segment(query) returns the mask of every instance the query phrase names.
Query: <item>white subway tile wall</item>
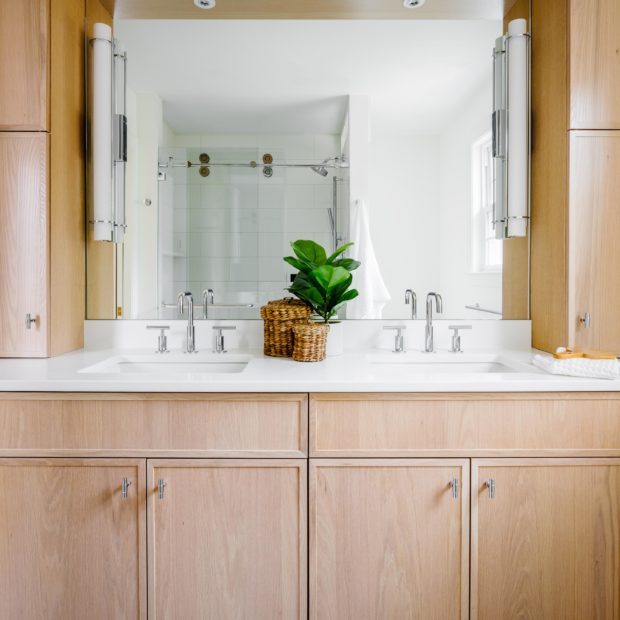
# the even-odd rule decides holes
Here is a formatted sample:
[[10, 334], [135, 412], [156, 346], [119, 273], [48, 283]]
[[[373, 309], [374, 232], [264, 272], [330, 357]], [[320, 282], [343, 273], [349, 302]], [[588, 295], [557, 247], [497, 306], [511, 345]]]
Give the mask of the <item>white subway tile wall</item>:
[[[259, 307], [269, 300], [284, 297], [293, 270], [281, 259], [290, 252], [290, 242], [302, 238], [314, 239], [330, 250], [333, 242], [328, 211], [332, 206], [333, 192], [332, 174], [324, 178], [308, 168], [274, 168], [272, 178], [265, 178], [261, 169], [212, 166], [208, 177], [202, 177], [197, 168], [173, 168], [168, 170], [167, 182], [174, 185], [164, 193], [160, 182], [160, 229], [173, 227], [171, 234], [160, 231], [159, 273], [162, 318], [175, 318], [175, 298], [180, 291], [192, 291], [196, 305], [202, 303], [202, 291], [209, 288], [215, 291], [215, 307], [209, 309], [209, 318], [247, 319], [259, 317]], [[271, 153], [275, 163], [314, 163], [340, 155], [340, 137], [335, 135], [278, 135], [212, 134], [208, 135], [177, 135], [173, 147], [160, 149], [160, 163], [169, 160], [198, 162], [201, 153], [208, 153], [211, 164], [262, 162], [263, 153]], [[340, 213], [348, 209], [348, 194], [344, 185], [339, 190]], [[254, 308], [218, 308], [216, 304], [254, 304]]]

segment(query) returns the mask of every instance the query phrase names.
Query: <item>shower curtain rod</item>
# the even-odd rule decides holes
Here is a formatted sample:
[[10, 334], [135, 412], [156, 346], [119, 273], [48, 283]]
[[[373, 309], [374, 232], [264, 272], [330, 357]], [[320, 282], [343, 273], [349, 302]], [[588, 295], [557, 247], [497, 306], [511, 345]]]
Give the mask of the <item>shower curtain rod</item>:
[[292, 167], [295, 168], [317, 168], [321, 167], [326, 168], [348, 168], [348, 165], [339, 164], [321, 163], [298, 164], [276, 163], [266, 164], [253, 161], [246, 163], [206, 163], [186, 161], [187, 162], [179, 162], [159, 163], [159, 168], [164, 169], [168, 168], [215, 167], [235, 167], [258, 168]]

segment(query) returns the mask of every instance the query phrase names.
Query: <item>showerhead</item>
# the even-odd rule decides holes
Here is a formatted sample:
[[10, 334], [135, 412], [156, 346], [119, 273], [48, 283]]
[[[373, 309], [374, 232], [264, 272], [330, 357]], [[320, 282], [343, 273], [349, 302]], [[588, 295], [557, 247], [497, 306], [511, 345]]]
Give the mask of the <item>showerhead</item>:
[[323, 166], [312, 166], [311, 169], [316, 173], [324, 177], [328, 176], [328, 170]]

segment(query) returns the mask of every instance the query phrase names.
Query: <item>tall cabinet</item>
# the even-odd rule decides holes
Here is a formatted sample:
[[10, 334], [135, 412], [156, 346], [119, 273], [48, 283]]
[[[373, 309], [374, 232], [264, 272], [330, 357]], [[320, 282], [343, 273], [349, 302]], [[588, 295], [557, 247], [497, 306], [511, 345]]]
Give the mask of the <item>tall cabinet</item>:
[[620, 218], [617, 200], [619, 185], [620, 139], [620, 4], [615, 0], [532, 0], [532, 66], [533, 130], [532, 171], [532, 326], [534, 347], [549, 351], [566, 344], [586, 348], [604, 348], [620, 353], [620, 332], [616, 311], [620, 299], [619, 254]]
[[80, 348], [83, 343], [84, 293], [84, 94], [84, 1], [79, 0], [0, 0], [0, 357], [47, 357]]

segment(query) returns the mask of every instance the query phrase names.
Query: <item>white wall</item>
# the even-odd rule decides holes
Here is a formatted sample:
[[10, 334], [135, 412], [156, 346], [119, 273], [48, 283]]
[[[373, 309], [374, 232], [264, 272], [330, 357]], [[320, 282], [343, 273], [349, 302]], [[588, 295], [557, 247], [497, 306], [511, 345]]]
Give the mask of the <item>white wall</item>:
[[427, 292], [437, 288], [439, 283], [439, 141], [437, 136], [428, 136], [379, 133], [373, 131], [370, 156], [369, 193], [369, 210], [371, 229], [377, 257], [385, 283], [392, 296], [391, 301], [384, 306], [383, 318], [402, 318], [409, 315], [410, 307], [404, 306], [405, 290], [411, 288], [418, 294], [418, 317], [424, 317], [423, 300]]
[[483, 307], [501, 311], [502, 283], [501, 273], [493, 274], [473, 273], [471, 269], [471, 220], [472, 208], [471, 151], [473, 143], [490, 129], [491, 83], [485, 81], [441, 135], [439, 142], [439, 178], [440, 230], [439, 265], [440, 269], [439, 292], [443, 293], [444, 313], [448, 316], [473, 319], [498, 318], [493, 315], [465, 309], [465, 305], [479, 304]]

